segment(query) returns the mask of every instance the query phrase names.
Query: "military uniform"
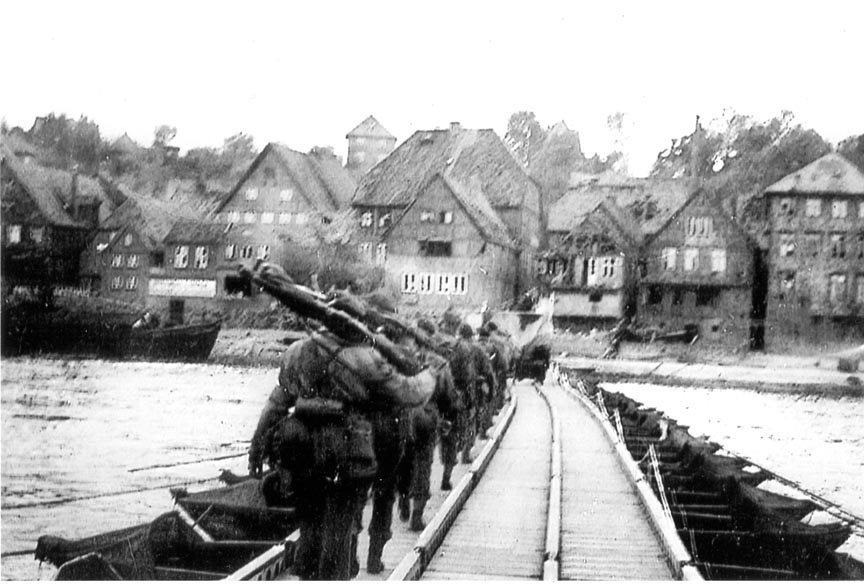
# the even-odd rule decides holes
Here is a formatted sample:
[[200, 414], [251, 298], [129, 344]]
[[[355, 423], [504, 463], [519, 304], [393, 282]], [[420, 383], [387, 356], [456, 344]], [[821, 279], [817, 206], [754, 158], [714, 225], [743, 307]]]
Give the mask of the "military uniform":
[[489, 331], [485, 329], [481, 329], [478, 336], [478, 343], [487, 355], [493, 370], [495, 379], [495, 383], [485, 410], [484, 424], [484, 431], [491, 427], [494, 414], [503, 406], [503, 398], [506, 386], [506, 382], [509, 368], [509, 364], [503, 348], [490, 337]]
[[487, 427], [486, 422], [492, 418], [489, 414], [492, 391], [496, 384], [495, 375], [489, 357], [479, 344], [472, 341], [473, 331], [469, 325], [463, 324], [460, 328], [460, 336], [467, 342], [471, 352], [472, 361], [476, 374], [474, 389], [474, 414], [469, 431], [470, 435], [466, 433], [466, 440], [462, 448], [462, 454], [463, 462], [471, 462], [471, 450], [474, 444], [475, 437], [479, 432], [485, 435]]
[[[398, 491], [400, 496], [400, 516], [402, 520], [411, 520], [410, 527], [412, 531], [421, 531], [425, 526], [423, 515], [426, 503], [430, 497], [430, 480], [436, 442], [439, 428], [442, 420], [452, 420], [457, 413], [458, 399], [456, 395], [452, 373], [449, 364], [441, 357], [431, 352], [426, 352], [424, 356], [427, 361], [436, 372], [436, 387], [432, 397], [426, 406], [411, 409], [411, 431], [405, 454], [399, 469]], [[451, 427], [453, 422], [447, 422]]]
[[273, 466], [289, 470], [297, 504], [301, 535], [294, 555], [294, 572], [303, 579], [326, 580], [347, 580], [356, 574], [356, 537], [363, 501], [377, 470], [371, 418], [377, 412], [421, 405], [431, 396], [435, 385], [434, 375], [428, 369], [410, 377], [399, 373], [372, 346], [348, 343], [327, 332], [319, 332], [288, 347], [279, 374], [279, 381], [263, 410], [250, 447], [250, 473], [259, 477], [265, 458]]
[[452, 471], [458, 461], [458, 454], [468, 440], [473, 444], [473, 433], [471, 429], [473, 425], [473, 410], [475, 406], [474, 391], [476, 375], [469, 345], [465, 341], [443, 333], [437, 333], [432, 340], [442, 348], [442, 352], [448, 356], [457, 405], [449, 421], [450, 430], [441, 434], [440, 454], [443, 470], [441, 490], [448, 490], [452, 487], [451, 482]]

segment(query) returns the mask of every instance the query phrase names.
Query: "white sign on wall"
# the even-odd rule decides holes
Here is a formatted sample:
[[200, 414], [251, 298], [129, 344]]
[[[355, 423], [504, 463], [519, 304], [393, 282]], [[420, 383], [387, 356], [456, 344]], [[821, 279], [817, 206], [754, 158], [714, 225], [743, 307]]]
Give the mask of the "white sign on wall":
[[149, 293], [153, 296], [170, 296], [189, 297], [212, 298], [216, 295], [216, 280], [192, 279], [150, 279], [149, 284]]

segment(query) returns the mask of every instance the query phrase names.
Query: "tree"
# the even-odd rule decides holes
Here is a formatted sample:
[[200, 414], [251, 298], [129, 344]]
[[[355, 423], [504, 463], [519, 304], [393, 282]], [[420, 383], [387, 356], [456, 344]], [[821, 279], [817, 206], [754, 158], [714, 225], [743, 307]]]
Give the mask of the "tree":
[[864, 134], [856, 136], [851, 136], [841, 141], [837, 147], [837, 152], [842, 155], [864, 172]]
[[505, 143], [513, 150], [519, 160], [528, 166], [532, 157], [541, 146], [546, 138], [546, 133], [536, 118], [533, 112], [521, 111], [511, 115], [508, 122], [508, 128], [504, 138]]
[[164, 124], [157, 127], [154, 131], [154, 146], [166, 146], [177, 136], [177, 128]]

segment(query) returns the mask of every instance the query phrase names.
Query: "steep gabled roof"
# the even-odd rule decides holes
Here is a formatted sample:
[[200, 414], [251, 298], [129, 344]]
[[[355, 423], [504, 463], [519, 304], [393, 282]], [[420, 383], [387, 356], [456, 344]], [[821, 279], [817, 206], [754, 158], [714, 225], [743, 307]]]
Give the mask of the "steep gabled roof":
[[100, 227], [106, 230], [121, 230], [131, 225], [142, 237], [146, 245], [151, 248], [155, 247], [162, 243], [177, 221], [193, 221], [202, 219], [197, 214], [186, 206], [178, 204], [172, 201], [165, 201], [149, 197], [139, 196], [130, 196]]
[[317, 212], [326, 215], [330, 215], [349, 202], [356, 186], [353, 177], [341, 165], [338, 158], [323, 151], [316, 151], [306, 154], [294, 150], [284, 145], [270, 142], [259, 154], [231, 191], [223, 198], [214, 211], [219, 212], [237, 193], [242, 186], [268, 155], [273, 152], [283, 164], [299, 188], [300, 193]]
[[716, 213], [713, 215], [722, 221], [728, 221], [734, 230], [738, 232], [742, 239], [750, 245], [754, 245], [754, 241], [739, 223], [726, 214], [719, 203], [716, 198], [702, 188], [697, 188], [687, 198], [653, 233], [647, 234], [646, 239], [646, 244], [651, 242], [656, 238], [683, 213], [690, 204], [701, 197], [706, 197], [711, 205], [715, 207]]
[[520, 207], [527, 192], [537, 192], [537, 187], [494, 131], [489, 129], [474, 130], [459, 129], [420, 131], [416, 132], [363, 176], [352, 201], [353, 205], [391, 206], [404, 207], [415, 198], [434, 175], [438, 174], [464, 185], [475, 179], [479, 180], [480, 188], [494, 209]]
[[[73, 219], [68, 210], [72, 200], [73, 174], [67, 171], [43, 166], [35, 163], [22, 163], [13, 155], [8, 155], [8, 150], [4, 149], [3, 161], [9, 171], [30, 195], [48, 221], [56, 225], [65, 226], [88, 227], [86, 225]], [[93, 203], [98, 201], [104, 205], [101, 212], [108, 214], [114, 209], [117, 200], [115, 196], [110, 196], [103, 188], [99, 180], [78, 174], [76, 200], [80, 203]]]
[[799, 170], [783, 178], [765, 189], [765, 193], [806, 194], [847, 194], [864, 196], [864, 174], [856, 167], [841, 155], [836, 153], [829, 153]]
[[396, 138], [380, 124], [374, 116], [370, 115], [347, 134], [345, 138], [360, 137], [383, 138], [396, 140]]
[[681, 208], [695, 189], [695, 182], [685, 179], [662, 179], [601, 176], [597, 181], [582, 183], [569, 189], [564, 196], [553, 204], [549, 213], [548, 230], [552, 232], [569, 231], [599, 204], [607, 199], [624, 211], [639, 225], [641, 233], [646, 236], [657, 232], [676, 210]]
[[506, 227], [489, 204], [476, 182], [472, 185], [462, 185], [439, 174], [434, 174], [421, 191], [420, 195], [414, 198], [405, 210], [401, 213], [384, 234], [385, 239], [402, 220], [407, 214], [414, 204], [422, 199], [422, 194], [426, 192], [431, 184], [437, 180], [442, 181], [464, 211], [473, 225], [477, 228], [484, 240], [501, 245], [505, 247], [513, 248], [514, 244]]
[[178, 221], [172, 227], [164, 239], [164, 244], [217, 244], [223, 242], [232, 228], [232, 224], [218, 223], [214, 222], [186, 221]]

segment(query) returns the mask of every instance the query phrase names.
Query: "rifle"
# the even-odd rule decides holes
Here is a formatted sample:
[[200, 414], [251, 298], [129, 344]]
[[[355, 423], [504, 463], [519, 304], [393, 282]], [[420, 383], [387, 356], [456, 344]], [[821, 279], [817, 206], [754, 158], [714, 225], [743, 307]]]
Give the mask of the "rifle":
[[259, 261], [252, 270], [241, 264], [238, 268], [239, 274], [261, 288], [285, 306], [301, 316], [316, 320], [336, 335], [343, 338], [358, 339], [376, 348], [385, 358], [404, 375], [415, 375], [425, 367], [384, 335], [374, 332], [358, 319], [344, 311], [335, 308], [326, 301], [327, 297], [304, 286], [296, 284], [279, 266]]

